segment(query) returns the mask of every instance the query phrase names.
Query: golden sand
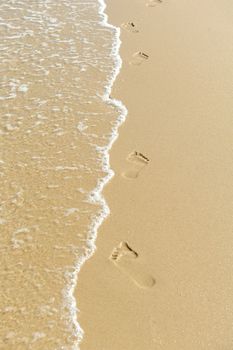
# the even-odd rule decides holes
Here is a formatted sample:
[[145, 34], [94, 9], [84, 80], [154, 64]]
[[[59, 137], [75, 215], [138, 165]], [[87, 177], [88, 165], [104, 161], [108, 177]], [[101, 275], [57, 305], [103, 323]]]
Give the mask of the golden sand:
[[72, 293], [72, 289], [81, 258], [88, 255], [93, 249], [93, 239], [95, 235], [93, 224], [95, 218], [103, 206], [100, 200], [88, 196], [96, 188], [97, 180], [106, 176], [107, 171], [103, 169], [103, 154], [96, 149], [109, 145], [113, 126], [118, 116], [115, 106], [103, 102], [101, 95], [105, 92], [107, 76], [112, 74], [113, 64], [113, 57], [108, 54], [112, 51], [113, 29], [101, 26], [100, 22], [101, 18], [97, 1], [86, 3], [78, 1], [39, 1], [9, 1], [0, 3], [0, 66], [1, 71], [0, 104], [0, 350], [38, 350], [75, 349], [81, 333], [76, 318], [76, 305]]
[[233, 78], [232, 54], [233, 28], [232, 22], [233, 6], [229, 1], [195, 1], [187, 0], [173, 1], [119, 0], [115, 2], [107, 0], [109, 22], [122, 28], [122, 40], [121, 55], [123, 59], [123, 66], [112, 93], [114, 97], [119, 98], [128, 108], [128, 119], [120, 130], [120, 135], [111, 152], [111, 163], [116, 175], [103, 192], [112, 212], [99, 231], [96, 254], [89, 260], [81, 271], [76, 295], [81, 312], [79, 320], [86, 333], [81, 350], [143, 350], [183, 350], [232, 350], [233, 299], [233, 278], [231, 273], [233, 264], [233, 188], [232, 184], [233, 116], [232, 84]]

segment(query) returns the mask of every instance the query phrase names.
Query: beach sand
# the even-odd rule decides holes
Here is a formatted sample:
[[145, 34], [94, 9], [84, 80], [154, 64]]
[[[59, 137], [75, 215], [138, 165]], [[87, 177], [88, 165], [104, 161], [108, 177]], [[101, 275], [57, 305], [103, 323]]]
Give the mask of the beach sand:
[[84, 1], [53, 1], [16, 1], [0, 2], [0, 60], [1, 72], [0, 95], [0, 312], [0, 349], [9, 350], [36, 350], [77, 349], [82, 332], [76, 318], [76, 305], [72, 290], [76, 285], [76, 276], [82, 264], [94, 250], [96, 227], [107, 212], [107, 207], [99, 194], [101, 187], [110, 175], [108, 164], [108, 148], [120, 119], [121, 108], [108, 100], [103, 99], [114, 76], [114, 68], [118, 61], [118, 52], [113, 52], [113, 46], [116, 41], [117, 29], [106, 25], [100, 2], [96, 0]]
[[109, 16], [109, 22], [122, 28], [121, 36], [122, 44], [120, 53], [123, 60], [123, 65], [112, 92], [113, 97], [121, 100], [129, 110], [127, 120], [119, 130], [120, 134], [110, 153], [111, 165], [116, 175], [103, 192], [112, 213], [99, 229], [96, 252], [81, 270], [76, 295], [80, 311], [79, 321], [86, 334], [81, 345], [81, 350], [148, 350], [152, 349], [173, 350], [230, 350], [233, 346], [233, 276], [232, 272], [233, 260], [233, 188], [232, 184], [233, 166], [232, 158], [233, 146], [233, 105], [232, 92], [233, 70], [233, 26], [232, 22], [233, 6], [230, 1], [190, 0], [170, 1], [124, 0], [108, 1], [106, 11]]

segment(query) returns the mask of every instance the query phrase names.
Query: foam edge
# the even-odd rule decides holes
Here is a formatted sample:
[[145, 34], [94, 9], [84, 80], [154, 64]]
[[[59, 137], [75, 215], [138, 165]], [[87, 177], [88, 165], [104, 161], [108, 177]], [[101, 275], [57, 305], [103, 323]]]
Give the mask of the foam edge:
[[113, 25], [108, 22], [108, 16], [105, 11], [107, 6], [104, 0], [98, 0], [99, 6], [99, 13], [102, 18], [100, 25], [112, 29], [114, 34], [111, 53], [114, 60], [114, 66], [111, 78], [105, 87], [105, 91], [102, 97], [103, 102], [114, 106], [117, 110], [119, 114], [117, 119], [112, 128], [112, 136], [108, 145], [104, 147], [97, 147], [98, 152], [102, 154], [102, 168], [106, 175], [105, 177], [98, 179], [96, 188], [88, 194], [88, 201], [99, 205], [101, 209], [98, 214], [94, 217], [92, 222], [88, 229], [87, 246], [84, 256], [78, 257], [73, 272], [67, 272], [67, 277], [70, 282], [63, 291], [63, 294], [65, 298], [65, 307], [69, 309], [70, 317], [71, 329], [77, 340], [72, 346], [72, 350], [79, 350], [81, 341], [83, 340], [84, 332], [79, 323], [78, 322], [78, 313], [79, 311], [74, 293], [77, 285], [79, 271], [83, 265], [94, 253], [96, 249], [95, 241], [96, 241], [98, 229], [109, 214], [110, 210], [105, 199], [102, 194], [105, 185], [111, 180], [114, 175], [114, 171], [110, 166], [110, 161], [109, 152], [119, 135], [118, 130], [121, 125], [125, 120], [128, 113], [127, 109], [120, 100], [110, 97], [113, 85], [122, 67], [122, 60], [120, 56], [120, 48], [121, 44], [120, 35], [121, 31], [120, 28]]

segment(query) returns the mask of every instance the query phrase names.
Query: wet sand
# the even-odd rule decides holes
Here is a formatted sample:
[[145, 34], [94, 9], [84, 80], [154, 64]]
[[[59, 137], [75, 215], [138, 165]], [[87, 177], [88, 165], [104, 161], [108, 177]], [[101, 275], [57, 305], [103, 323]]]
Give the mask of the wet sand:
[[95, 227], [104, 215], [105, 206], [98, 191], [108, 174], [107, 148], [113, 137], [113, 132], [117, 125], [119, 112], [114, 104], [102, 99], [112, 74], [115, 60], [112, 53], [116, 30], [104, 24], [99, 1], [93, 0], [86, 2], [66, 0], [60, 2], [40, 0], [36, 1], [9, 1], [0, 3], [0, 68], [1, 72], [0, 95], [0, 349], [34, 350], [77, 349], [79, 340], [82, 334], [76, 319], [76, 304], [73, 295], [73, 288], [76, 284], [76, 275], [82, 262], [94, 251]]
[[233, 262], [233, 188], [232, 183], [233, 165], [232, 161], [233, 139], [232, 101], [233, 57], [232, 49], [233, 33], [232, 17], [233, 7], [229, 1], [193, 1], [189, 0], [173, 1], [120, 0], [116, 2], [107, 1], [107, 11], [110, 23], [122, 27], [122, 43], [121, 52], [123, 66], [111, 95], [123, 101], [128, 110], [128, 118], [120, 130], [120, 135], [111, 152], [111, 163], [116, 175], [103, 192], [112, 212], [99, 230], [96, 253], [82, 268], [76, 293], [79, 310], [79, 321], [85, 332], [85, 337], [81, 346], [82, 350], [124, 349], [131, 350], [145, 349], [180, 350], [232, 349], [233, 304], [232, 300], [233, 286], [232, 268]]

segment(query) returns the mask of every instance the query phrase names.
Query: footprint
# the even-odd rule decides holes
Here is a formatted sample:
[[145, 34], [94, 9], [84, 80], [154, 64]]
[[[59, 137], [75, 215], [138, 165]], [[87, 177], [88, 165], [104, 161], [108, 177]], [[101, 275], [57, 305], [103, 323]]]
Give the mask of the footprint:
[[139, 51], [141, 52], [138, 52], [134, 53], [132, 57], [134, 58], [130, 61], [130, 64], [139, 65], [140, 65], [145, 61], [149, 59], [149, 56], [143, 52]]
[[141, 172], [146, 165], [148, 165], [149, 161], [149, 159], [141, 153], [136, 151], [134, 152], [132, 152], [127, 158], [128, 161], [132, 163], [133, 163], [133, 167], [130, 169], [122, 173], [122, 175], [126, 178], [134, 179], [138, 177], [140, 172]]
[[118, 268], [132, 280], [138, 287], [143, 288], [150, 288], [155, 285], [156, 281], [151, 275], [146, 272], [142, 266], [135, 261], [139, 257], [137, 252], [132, 249], [127, 242], [121, 242], [113, 251], [109, 259], [113, 262], [116, 267]]
[[139, 31], [136, 27], [136, 25], [132, 22], [126, 22], [128, 23], [123, 23], [121, 26], [122, 28], [132, 33], [138, 33]]
[[158, 3], [162, 3], [162, 0], [149, 0], [149, 2], [145, 5], [148, 7], [155, 7]]

